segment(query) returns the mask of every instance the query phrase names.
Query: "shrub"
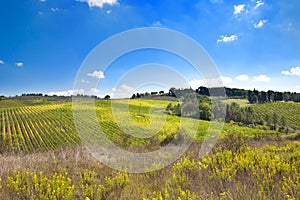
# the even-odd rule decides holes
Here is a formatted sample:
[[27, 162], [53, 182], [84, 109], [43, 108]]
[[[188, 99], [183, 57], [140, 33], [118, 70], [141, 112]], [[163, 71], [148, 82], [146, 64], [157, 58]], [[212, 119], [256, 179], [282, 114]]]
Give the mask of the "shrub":
[[14, 199], [28, 199], [51, 200], [63, 200], [61, 199], [67, 200], [72, 198], [74, 189], [74, 185], [71, 184], [71, 179], [65, 173], [64, 175], [55, 173], [49, 178], [41, 173], [37, 174], [27, 171], [23, 172], [19, 171], [18, 172], [14, 172], [8, 177], [8, 181], [7, 186], [9, 190], [10, 196]]

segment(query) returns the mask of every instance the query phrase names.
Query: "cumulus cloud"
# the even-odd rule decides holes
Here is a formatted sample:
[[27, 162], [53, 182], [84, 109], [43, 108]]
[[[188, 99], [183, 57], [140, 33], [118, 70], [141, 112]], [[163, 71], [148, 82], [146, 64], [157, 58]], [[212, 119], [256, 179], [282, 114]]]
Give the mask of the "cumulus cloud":
[[286, 75], [300, 76], [300, 68], [298, 65], [297, 67], [293, 67], [288, 71], [282, 71], [281, 74]]
[[255, 5], [254, 9], [260, 8], [259, 7], [264, 5], [264, 2], [260, 0], [259, 0], [256, 2], [256, 7]]
[[252, 80], [254, 82], [269, 82], [272, 80], [266, 75], [257, 75], [259, 76], [254, 76]]
[[0, 65], [5, 64], [3, 60], [0, 60]]
[[188, 84], [189, 84], [191, 88], [196, 89], [201, 86], [206, 86], [206, 84], [204, 80], [197, 80], [195, 79], [188, 82]]
[[217, 43], [223, 43], [221, 42], [225, 43], [232, 42], [238, 39], [237, 35], [226, 36], [223, 35], [221, 36], [220, 37], [217, 41]]
[[281, 74], [286, 75], [291, 75], [290, 71], [282, 71]]
[[82, 89], [78, 89], [80, 90], [69, 90], [63, 91], [49, 92], [48, 95], [53, 96], [53, 95], [62, 96], [69, 96], [73, 95], [82, 94], [84, 93], [84, 90]]
[[300, 67], [294, 67], [290, 69], [290, 71], [292, 75], [300, 76]]
[[242, 74], [234, 78], [237, 80], [240, 81], [249, 81], [249, 79], [248, 75]]
[[121, 90], [129, 92], [133, 92], [134, 90], [134, 88], [129, 86], [125, 84], [122, 84], [120, 88]]
[[111, 10], [107, 10], [106, 13], [109, 14], [113, 11]]
[[116, 87], [118, 88], [114, 88], [112, 96], [114, 98], [130, 98], [133, 93], [134, 93], [135, 89], [132, 87], [128, 85], [124, 84], [121, 84], [123, 85]]
[[259, 29], [257, 28], [261, 28], [265, 25], [264, 24], [268, 22], [268, 20], [261, 20], [257, 23], [252, 25], [255, 27], [253, 28]]
[[241, 5], [234, 5], [234, 15], [240, 14], [243, 10], [244, 10], [245, 6], [244, 4], [239, 4]]
[[17, 62], [16, 65], [18, 67], [23, 67], [24, 65], [24, 63], [22, 62]]
[[92, 73], [88, 73], [87, 75], [95, 78], [101, 79], [105, 78], [104, 73], [101, 71], [93, 71]]
[[162, 27], [162, 25], [160, 21], [154, 21], [151, 25], [155, 27]]
[[199, 80], [195, 79], [188, 82], [189, 86], [194, 89], [196, 89], [201, 86], [210, 87], [219, 87], [221, 86], [230, 84], [232, 82], [232, 78], [230, 77], [224, 76], [220, 76], [220, 77], [208, 79], [201, 79]]
[[105, 4], [113, 6], [114, 5], [118, 4], [118, 0], [78, 0], [76, 1], [83, 2], [84, 2], [88, 4], [90, 8], [91, 7], [96, 7], [103, 8], [103, 7]]
[[232, 78], [231, 77], [221, 76], [221, 81], [222, 81], [224, 85], [228, 84], [232, 82]]

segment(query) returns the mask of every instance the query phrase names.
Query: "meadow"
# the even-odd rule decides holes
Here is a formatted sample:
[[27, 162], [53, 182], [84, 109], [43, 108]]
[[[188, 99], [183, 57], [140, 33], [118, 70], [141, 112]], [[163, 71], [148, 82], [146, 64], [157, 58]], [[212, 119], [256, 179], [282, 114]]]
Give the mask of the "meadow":
[[[287, 134], [276, 131], [237, 125], [236, 123], [225, 123], [218, 142], [210, 153], [200, 159], [198, 152], [205, 137], [213, 137], [205, 135], [211, 122], [188, 118], [182, 120], [179, 116], [166, 115], [165, 110], [170, 101], [158, 100], [132, 99], [134, 100], [95, 100], [96, 117], [105, 135], [118, 146], [129, 151], [138, 152], [149, 152], [162, 148], [174, 139], [179, 137], [180, 123], [184, 123], [184, 133], [194, 136], [194, 141], [184, 155], [166, 168], [147, 173], [135, 174], [118, 171], [105, 166], [95, 159], [84, 147], [86, 141], [76, 132], [71, 102], [63, 103], [58, 103], [38, 101], [33, 102], [17, 100], [6, 100], [0, 101], [0, 127], [1, 133], [0, 178], [0, 196], [4, 199], [154, 199], [300, 199], [300, 144], [298, 134], [300, 104], [294, 103], [287, 103], [283, 102], [251, 105], [256, 112], [263, 114], [276, 112], [287, 117], [287, 125], [293, 128], [293, 132]], [[193, 127], [196, 123], [198, 127], [195, 133]], [[87, 131], [90, 124], [85, 124]]]

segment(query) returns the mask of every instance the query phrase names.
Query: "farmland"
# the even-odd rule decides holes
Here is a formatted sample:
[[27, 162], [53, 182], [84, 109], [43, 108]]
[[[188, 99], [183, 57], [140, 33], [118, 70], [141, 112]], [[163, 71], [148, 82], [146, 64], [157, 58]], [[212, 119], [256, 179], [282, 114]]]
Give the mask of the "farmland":
[[69, 106], [65, 105], [40, 105], [36, 106], [28, 106], [12, 108], [7, 109], [2, 107], [1, 112], [1, 152], [26, 153], [33, 152], [37, 150], [46, 150], [53, 149], [59, 146], [70, 146], [74, 144], [79, 143], [79, 139], [76, 133], [72, 120], [72, 113]]
[[[4, 153], [28, 153], [40, 150], [52, 150], [60, 147], [78, 145], [80, 144], [80, 138], [77, 134], [73, 119], [72, 107], [71, 103], [66, 103], [62, 104], [50, 104], [30, 106], [19, 106], [2, 108], [0, 113], [1, 125], [0, 123], [1, 135], [1, 151]], [[160, 143], [168, 136], [176, 134], [180, 125], [180, 118], [175, 116], [166, 115], [163, 113], [169, 101], [145, 100], [130, 100], [129, 115], [124, 107], [129, 102], [126, 100], [121, 100], [115, 101], [114, 106], [118, 111], [113, 114], [111, 107], [111, 101], [100, 100], [95, 103], [97, 118], [103, 131], [112, 141], [121, 146], [147, 146], [153, 139]], [[205, 135], [209, 125], [209, 121], [197, 121], [193, 119], [185, 119], [186, 124], [185, 128], [187, 132], [191, 132], [191, 125], [197, 123], [199, 127], [195, 136], [196, 141], [201, 141]], [[255, 135], [274, 134], [276, 132], [258, 130], [245, 127], [241, 127], [225, 124], [224, 132], [229, 132], [237, 129], [252, 137]], [[158, 127], [162, 127], [155, 136], [143, 139], [136, 137], [131, 137], [125, 134], [129, 132], [133, 135], [137, 135], [142, 131], [155, 132]], [[290, 118], [292, 122], [297, 119]], [[116, 116], [120, 119], [115, 120]]]
[[300, 107], [298, 103], [290, 102], [276, 102], [274, 103], [257, 104], [252, 107], [258, 114], [265, 117], [266, 115], [271, 116], [275, 113], [277, 114], [279, 119], [282, 117], [285, 117], [286, 119], [287, 124], [292, 127], [298, 129], [300, 128]]
[[[299, 176], [300, 177], [299, 156], [300, 143], [295, 139], [287, 139], [286, 134], [275, 131], [236, 125], [232, 123], [225, 124], [219, 141], [212, 151], [202, 158], [198, 157], [198, 152], [211, 122], [188, 118], [183, 119], [179, 117], [165, 114], [165, 109], [171, 101], [136, 99], [132, 100], [95, 100], [96, 117], [105, 135], [119, 147], [136, 152], [149, 152], [162, 148], [177, 136], [182, 122], [185, 134], [193, 135], [193, 125], [198, 125], [193, 143], [189, 149], [182, 157], [166, 168], [142, 174], [132, 174], [115, 170], [108, 167], [95, 160], [83, 146], [84, 138], [76, 132], [71, 102], [59, 103], [36, 101], [6, 100], [0, 101], [1, 152], [0, 159], [0, 196], [7, 199], [154, 199], [298, 199], [300, 188]], [[254, 111], [261, 114], [277, 112], [279, 116], [284, 115], [289, 126], [294, 128], [295, 132], [290, 134], [297, 134], [299, 123], [299, 104], [278, 102], [274, 103], [252, 105]], [[85, 124], [85, 129], [89, 130], [90, 124]], [[144, 133], [147, 137], [142, 137]]]

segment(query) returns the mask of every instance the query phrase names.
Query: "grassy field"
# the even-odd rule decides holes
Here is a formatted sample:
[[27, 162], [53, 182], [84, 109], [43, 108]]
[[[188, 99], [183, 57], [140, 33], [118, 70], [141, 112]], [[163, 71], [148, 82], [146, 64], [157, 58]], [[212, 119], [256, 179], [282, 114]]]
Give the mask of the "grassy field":
[[[222, 134], [217, 144], [211, 152], [203, 158], [199, 158], [198, 153], [210, 124], [206, 121], [167, 115], [164, 111], [170, 101], [156, 100], [136, 100], [96, 100], [95, 105], [97, 119], [106, 136], [118, 146], [127, 150], [137, 152], [149, 152], [162, 148], [173, 139], [177, 137], [181, 122], [183, 125], [185, 134], [193, 135], [195, 125], [199, 126], [195, 133], [195, 140], [184, 156], [166, 168], [157, 171], [141, 174], [131, 174], [114, 170], [96, 161], [82, 145], [84, 138], [77, 133], [75, 128], [71, 102], [57, 104], [45, 102], [25, 102], [10, 100], [0, 101], [0, 127], [1, 133], [0, 178], [0, 197], [5, 199], [154, 199], [299, 199], [300, 183], [300, 142], [287, 139], [285, 134], [274, 131], [258, 129], [230, 124], [224, 124]], [[263, 114], [276, 112], [287, 117], [287, 123], [294, 127], [298, 126], [300, 105], [295, 103], [275, 103], [271, 104], [253, 105], [254, 110]], [[91, 124], [86, 123], [84, 128], [88, 131]]]
[[226, 99], [226, 103], [229, 104], [233, 103], [233, 102], [237, 103], [242, 107], [251, 105], [249, 104], [247, 99]]

